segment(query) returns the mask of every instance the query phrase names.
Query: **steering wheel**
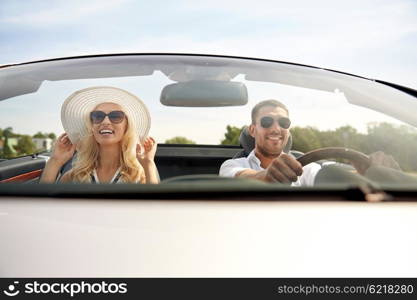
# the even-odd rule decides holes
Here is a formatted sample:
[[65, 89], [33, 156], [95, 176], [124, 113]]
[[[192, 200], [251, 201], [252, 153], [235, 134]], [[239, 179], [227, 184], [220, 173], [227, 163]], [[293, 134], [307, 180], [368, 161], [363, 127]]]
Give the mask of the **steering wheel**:
[[337, 158], [342, 158], [348, 160], [355, 168], [361, 175], [370, 167], [371, 163], [370, 158], [365, 154], [361, 152], [352, 149], [340, 147], [329, 147], [327, 148], [322, 148], [310, 151], [296, 159], [301, 163], [302, 167], [303, 166], [316, 161], [324, 159]]

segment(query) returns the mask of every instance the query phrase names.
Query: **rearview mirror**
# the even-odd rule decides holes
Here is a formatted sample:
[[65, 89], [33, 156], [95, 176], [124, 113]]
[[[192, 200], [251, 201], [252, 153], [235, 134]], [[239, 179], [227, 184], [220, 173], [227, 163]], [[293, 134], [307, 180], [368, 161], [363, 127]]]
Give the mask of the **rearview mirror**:
[[163, 105], [170, 106], [197, 107], [235, 106], [244, 105], [248, 103], [248, 94], [246, 86], [240, 82], [206, 80], [205, 80], [197, 80], [192, 81], [176, 83], [165, 86], [161, 92], [160, 101]]

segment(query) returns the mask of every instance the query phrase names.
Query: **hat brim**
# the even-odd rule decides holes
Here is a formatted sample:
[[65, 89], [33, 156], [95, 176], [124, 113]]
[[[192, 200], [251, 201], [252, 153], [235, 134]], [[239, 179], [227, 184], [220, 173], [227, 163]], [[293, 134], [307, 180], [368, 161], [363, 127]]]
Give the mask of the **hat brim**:
[[138, 139], [142, 141], [147, 137], [150, 127], [151, 120], [149, 112], [144, 103], [136, 96], [124, 90], [118, 88], [105, 86], [91, 87], [77, 91], [70, 95], [64, 102], [61, 108], [61, 121], [64, 129], [72, 143], [75, 144], [88, 134], [87, 129], [87, 122], [89, 122], [89, 113], [98, 105], [107, 102], [114, 103], [120, 105], [128, 118], [129, 124], [135, 128], [138, 135]]

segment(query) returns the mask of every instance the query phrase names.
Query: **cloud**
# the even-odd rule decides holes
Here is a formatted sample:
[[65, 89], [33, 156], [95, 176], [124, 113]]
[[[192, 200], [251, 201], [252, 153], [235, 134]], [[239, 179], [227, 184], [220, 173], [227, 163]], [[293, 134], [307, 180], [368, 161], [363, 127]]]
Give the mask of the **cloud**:
[[[409, 37], [416, 36], [417, 30], [416, 5], [411, 1], [394, 1], [380, 0], [335, 2], [322, 0], [312, 1], [256, 1], [256, 8], [252, 1], [174, 1], [153, 2], [147, 5], [125, 0], [72, 2], [63, 6], [52, 6], [50, 11], [18, 14], [0, 18], [20, 26], [31, 28], [30, 32], [16, 30], [16, 38], [0, 46], [0, 63], [57, 57], [104, 53], [153, 52], [172, 52], [222, 54], [267, 58], [306, 64], [354, 73], [359, 75], [381, 78], [408, 85], [417, 86], [415, 53], [411, 50], [416, 48], [417, 40]], [[44, 26], [33, 31], [32, 26]]]

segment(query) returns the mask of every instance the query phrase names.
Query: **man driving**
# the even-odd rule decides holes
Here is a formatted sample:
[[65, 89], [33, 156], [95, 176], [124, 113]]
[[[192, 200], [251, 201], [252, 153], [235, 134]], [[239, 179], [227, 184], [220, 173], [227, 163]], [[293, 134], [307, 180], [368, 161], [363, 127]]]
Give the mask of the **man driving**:
[[297, 186], [303, 185], [310, 186], [314, 185], [314, 179], [321, 166], [316, 163], [312, 163], [303, 167], [292, 155], [282, 152], [288, 141], [290, 133], [289, 132], [290, 122], [288, 109], [284, 104], [276, 100], [264, 100], [253, 107], [251, 115], [252, 122], [249, 128], [249, 133], [255, 140], [255, 149], [246, 157], [226, 160], [221, 166], [219, 175], [227, 177], [240, 177], [256, 179], [263, 181], [270, 182], [292, 183]]
[[[226, 177], [236, 177], [256, 179], [266, 182], [271, 182], [290, 183], [294, 186], [313, 186], [315, 182], [316, 176], [322, 168], [318, 163], [311, 163], [303, 167], [291, 154], [284, 153], [284, 149], [288, 141], [290, 135], [289, 128], [291, 124], [287, 107], [282, 103], [276, 100], [266, 100], [260, 102], [253, 107], [251, 115], [252, 122], [248, 129], [249, 133], [255, 140], [255, 148], [245, 157], [227, 160], [220, 167], [219, 175]], [[380, 151], [370, 155], [371, 164], [399, 170], [399, 166], [393, 158]], [[352, 181], [363, 180], [358, 178], [353, 178], [352, 175], [360, 177], [349, 172], [340, 172], [336, 171], [324, 173], [327, 177], [341, 176], [349, 177]], [[360, 165], [356, 168], [360, 170]]]

